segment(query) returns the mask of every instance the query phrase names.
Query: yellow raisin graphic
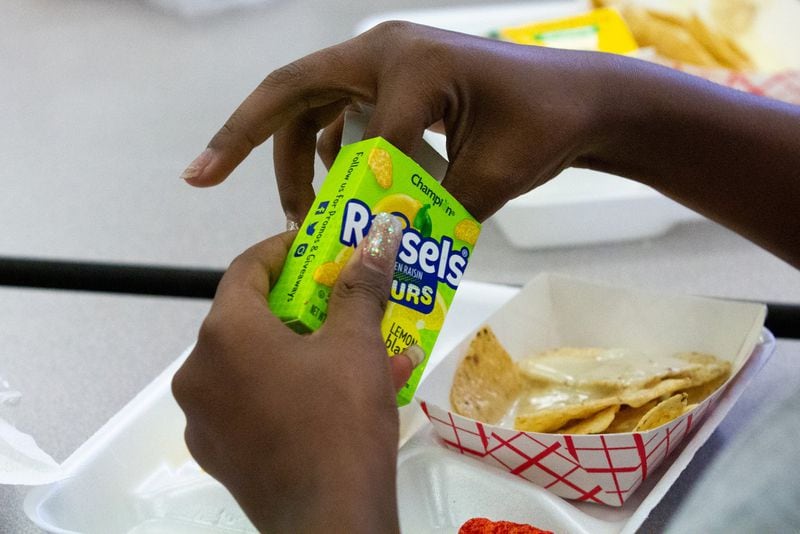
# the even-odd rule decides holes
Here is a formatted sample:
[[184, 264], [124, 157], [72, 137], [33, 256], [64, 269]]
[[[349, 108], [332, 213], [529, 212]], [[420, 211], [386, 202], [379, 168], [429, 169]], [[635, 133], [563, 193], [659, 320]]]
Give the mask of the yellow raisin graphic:
[[327, 262], [322, 264], [314, 271], [313, 278], [316, 282], [329, 287], [333, 287], [342, 269], [342, 264], [335, 262]]
[[348, 262], [354, 251], [354, 247], [344, 246], [340, 251], [333, 261], [341, 266], [343, 266]]
[[378, 147], [372, 149], [368, 157], [368, 165], [374, 174], [377, 182], [383, 189], [389, 189], [392, 184], [392, 178], [393, 174], [391, 157], [388, 151]]
[[456, 224], [454, 231], [454, 236], [458, 239], [463, 241], [471, 245], [475, 245], [480, 231], [478, 224], [469, 219], [465, 219]]

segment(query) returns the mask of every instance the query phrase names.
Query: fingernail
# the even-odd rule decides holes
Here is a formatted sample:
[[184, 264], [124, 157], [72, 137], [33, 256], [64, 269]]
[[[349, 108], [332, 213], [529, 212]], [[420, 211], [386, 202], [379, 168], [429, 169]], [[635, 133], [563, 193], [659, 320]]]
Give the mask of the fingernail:
[[402, 234], [402, 224], [398, 218], [388, 213], [378, 213], [374, 218], [362, 249], [362, 257], [364, 264], [373, 269], [382, 272], [389, 272], [393, 269]]
[[415, 368], [420, 365], [425, 358], [425, 354], [423, 350], [420, 346], [416, 344], [412, 344], [406, 348], [403, 352], [409, 359], [412, 363], [413, 367]]
[[206, 167], [212, 159], [212, 152], [210, 148], [207, 148], [197, 156], [181, 174], [180, 178], [184, 180], [196, 178], [201, 175]]
[[287, 219], [286, 222], [286, 230], [289, 231], [294, 231], [299, 230], [300, 226], [297, 222], [291, 219]]

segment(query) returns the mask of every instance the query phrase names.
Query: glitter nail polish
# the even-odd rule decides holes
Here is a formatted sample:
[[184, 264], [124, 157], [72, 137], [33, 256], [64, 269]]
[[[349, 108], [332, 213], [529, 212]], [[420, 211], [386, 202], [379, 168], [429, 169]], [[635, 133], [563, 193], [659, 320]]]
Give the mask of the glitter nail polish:
[[398, 218], [388, 213], [378, 213], [373, 220], [362, 249], [362, 258], [365, 265], [381, 272], [389, 272], [393, 267], [402, 235], [402, 224]]

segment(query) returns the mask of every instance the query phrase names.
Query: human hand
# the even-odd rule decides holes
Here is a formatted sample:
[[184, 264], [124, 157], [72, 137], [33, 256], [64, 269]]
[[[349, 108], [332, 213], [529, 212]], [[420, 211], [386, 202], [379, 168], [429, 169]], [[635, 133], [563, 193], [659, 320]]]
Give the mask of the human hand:
[[229, 489], [258, 529], [274, 532], [336, 531], [349, 532], [382, 532], [397, 529], [395, 482], [398, 424], [395, 394], [424, 356], [416, 346], [410, 354], [388, 358], [379, 329], [389, 291], [401, 232], [400, 222], [391, 215], [378, 214], [368, 234], [339, 277], [330, 297], [328, 320], [316, 333], [303, 336], [288, 329], [267, 307], [267, 293], [278, 276], [294, 234], [285, 232], [253, 247], [236, 259], [222, 278], [212, 307], [200, 331], [197, 345], [173, 379], [173, 392], [187, 419], [185, 436], [188, 448], [200, 465]]
[[328, 164], [337, 150], [343, 109], [351, 103], [368, 103], [376, 107], [364, 137], [382, 136], [407, 153], [413, 153], [427, 127], [440, 123], [446, 132], [450, 167], [442, 183], [477, 219], [484, 220], [507, 201], [550, 179], [585, 154], [590, 146], [598, 100], [595, 95], [602, 84], [597, 64], [582, 53], [505, 43], [403, 22], [385, 23], [344, 43], [316, 52], [269, 74], [259, 87], [246, 99], [209, 143], [208, 148], [185, 170], [184, 179], [193, 186], [211, 186], [223, 181], [252, 150], [274, 134], [274, 164], [282, 205], [289, 221], [301, 222], [314, 199], [312, 184], [317, 133], [326, 126], [331, 126], [320, 139], [320, 153]]

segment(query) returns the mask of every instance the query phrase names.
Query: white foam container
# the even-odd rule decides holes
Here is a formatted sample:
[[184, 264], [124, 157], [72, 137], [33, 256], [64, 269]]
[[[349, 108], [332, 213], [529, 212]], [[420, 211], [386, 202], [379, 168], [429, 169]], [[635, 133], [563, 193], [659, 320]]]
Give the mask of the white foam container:
[[[700, 219], [702, 216], [642, 184], [616, 176], [586, 169], [571, 168], [565, 170], [556, 178], [528, 193], [510, 201], [493, 218], [505, 236], [513, 246], [525, 249], [547, 248], [643, 239], [664, 234], [678, 223]], [[404, 20], [461, 32], [484, 36], [496, 28], [576, 14], [590, 9], [589, 2], [582, 0], [519, 3], [389, 12], [366, 19], [357, 27], [358, 34], [386, 20]], [[438, 136], [438, 148], [444, 155], [444, 137]], [[530, 150], [536, 150], [536, 140], [531, 140]]]
[[[42, 530], [58, 533], [209, 533], [256, 532], [227, 491], [195, 466], [183, 442], [184, 419], [170, 392], [170, 379], [189, 351], [186, 351], [63, 463], [68, 479], [31, 490], [25, 500], [25, 512]], [[565, 533], [601, 533], [635, 532], [740, 396], [745, 386], [772, 353], [775, 339], [766, 331], [756, 351], [719, 399], [716, 409], [706, 417], [677, 453], [664, 463], [622, 507], [612, 508], [564, 500], [524, 480], [452, 452], [438, 444], [421, 410], [413, 403], [401, 411], [402, 437], [398, 468], [398, 491], [402, 531], [415, 534], [431, 532], [456, 533], [458, 526], [471, 517], [483, 515], [526, 522]], [[429, 368], [435, 367], [463, 338], [517, 292], [517, 288], [464, 281], [459, 289], [441, 334]]]

